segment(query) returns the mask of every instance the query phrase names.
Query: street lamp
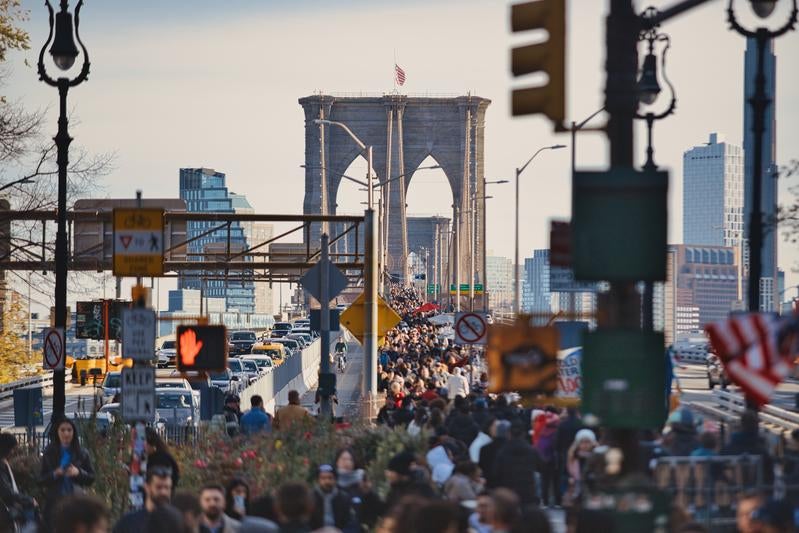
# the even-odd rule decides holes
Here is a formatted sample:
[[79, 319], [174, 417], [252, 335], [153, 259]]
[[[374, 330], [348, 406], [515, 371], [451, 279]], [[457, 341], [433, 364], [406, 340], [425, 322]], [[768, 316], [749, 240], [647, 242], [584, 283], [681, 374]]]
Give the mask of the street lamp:
[[[798, 17], [797, 0], [793, 0], [791, 13], [787, 22], [774, 32], [762, 26], [753, 31], [742, 27], [736, 19], [733, 7], [733, 0], [730, 0], [728, 6], [728, 19], [731, 29], [748, 38], [755, 38], [757, 45], [757, 70], [755, 80], [755, 93], [749, 100], [753, 116], [754, 149], [753, 158], [752, 199], [749, 226], [749, 235], [750, 263], [747, 292], [749, 312], [756, 312], [760, 310], [760, 281], [762, 269], [763, 214], [762, 209], [763, 137], [765, 130], [765, 115], [768, 108], [772, 103], [772, 98], [767, 94], [765, 84], [765, 50], [768, 43], [794, 29]], [[761, 18], [767, 17], [774, 9], [777, 0], [750, 0], [754, 12]]]
[[[54, 326], [66, 331], [67, 297], [68, 246], [66, 227], [68, 149], [72, 140], [68, 132], [67, 103], [67, 94], [70, 87], [75, 87], [87, 79], [90, 65], [88, 52], [79, 35], [79, 13], [84, 1], [79, 0], [75, 8], [74, 21], [74, 37], [73, 32], [72, 16], [68, 10], [68, 0], [61, 0], [60, 5], [61, 11], [54, 17], [54, 11], [50, 1], [46, 0], [49, 16], [50, 33], [39, 54], [38, 67], [39, 79], [49, 85], [58, 88], [60, 104], [59, 108], [58, 131], [54, 138], [57, 148], [58, 186], [58, 205], [57, 228], [55, 248], [55, 315]], [[83, 55], [83, 64], [80, 73], [73, 79], [66, 77], [51, 78], [47, 73], [44, 63], [44, 53], [48, 45], [53, 42], [49, 51], [56, 66], [63, 71], [69, 70], [73, 65], [78, 54], [75, 39], [80, 43]], [[51, 423], [64, 417], [65, 409], [65, 370], [55, 370], [53, 377], [53, 405]]]
[[565, 148], [567, 146], [560, 144], [555, 145], [547, 146], [538, 149], [522, 167], [515, 169], [515, 260], [514, 269], [515, 273], [514, 290], [514, 312], [518, 315], [520, 311], [520, 302], [521, 298], [520, 289], [520, 271], [519, 264], [520, 260], [519, 253], [519, 209], [520, 187], [520, 176], [540, 152], [547, 150], [553, 150]]
[[377, 360], [377, 307], [378, 293], [377, 228], [373, 206], [374, 187], [373, 182], [373, 153], [372, 146], [368, 146], [359, 139], [345, 123], [323, 119], [315, 119], [313, 123], [338, 127], [346, 132], [359, 147], [366, 157], [367, 161], [367, 208], [365, 212], [365, 277], [364, 319], [365, 325], [364, 348], [363, 396], [369, 403], [369, 409], [371, 417], [371, 405], [377, 394], [376, 378]]

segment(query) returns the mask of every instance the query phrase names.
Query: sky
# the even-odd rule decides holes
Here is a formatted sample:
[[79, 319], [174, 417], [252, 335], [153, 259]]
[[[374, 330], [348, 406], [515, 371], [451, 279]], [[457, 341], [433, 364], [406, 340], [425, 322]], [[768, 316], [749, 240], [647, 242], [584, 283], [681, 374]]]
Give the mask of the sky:
[[[105, 178], [103, 196], [132, 197], [139, 188], [145, 197], [178, 197], [178, 168], [206, 166], [226, 173], [230, 190], [246, 195], [257, 213], [301, 213], [304, 189], [304, 116], [296, 99], [315, 93], [384, 93], [392, 90], [394, 57], [408, 75], [403, 94], [473, 94], [493, 100], [486, 114], [485, 171], [487, 180], [506, 179], [541, 146], [570, 142], [568, 134], [555, 134], [544, 117], [510, 117], [510, 89], [526, 83], [510, 77], [509, 48], [541, 38], [535, 34], [511, 34], [509, 26], [510, 3], [493, 0], [260, 0], [139, 0], [132, 2], [87, 0], [81, 12], [81, 35], [91, 57], [90, 80], [69, 92], [69, 107], [80, 122], [70, 129], [75, 143], [93, 152], [116, 152], [115, 170]], [[667, 23], [661, 29], [672, 37], [667, 69], [677, 93], [677, 113], [655, 126], [655, 161], [670, 172], [670, 242], [681, 243], [682, 153], [692, 146], [706, 143], [710, 132], [720, 132], [729, 142], [742, 143], [744, 38], [727, 29], [724, 1], [715, 0]], [[567, 117], [578, 122], [603, 106], [604, 18], [609, 1], [571, 0], [567, 25]], [[547, 245], [549, 219], [570, 217], [569, 149], [542, 153], [523, 175], [520, 240], [523, 257]], [[31, 35], [32, 50], [11, 53], [6, 96], [32, 107], [47, 108], [56, 131], [57, 91], [36, 80], [35, 63], [48, 28], [46, 10], [40, 1], [22, 0], [31, 17], [24, 25]], [[799, 33], [793, 32], [777, 41], [777, 163], [799, 158], [799, 68]], [[512, 221], [514, 190], [512, 183], [489, 189], [487, 244], [494, 255], [513, 257]], [[417, 173], [408, 190], [409, 213], [450, 215], [451, 196], [441, 170]], [[603, 134], [587, 132], [578, 137], [577, 163], [581, 169], [600, 169], [607, 165], [608, 144]], [[780, 261], [790, 284], [799, 284], [799, 253], [781, 242]], [[341, 187], [337, 201], [342, 212], [359, 212], [364, 193], [353, 187]], [[736, 3], [744, 23], [757, 24], [745, 0]], [[638, 126], [636, 144], [639, 165], [645, 153], [643, 124]], [[365, 173], [365, 162], [357, 160], [347, 173], [358, 177]], [[785, 20], [789, 5], [783, 0], [771, 20]], [[671, 5], [672, 1], [654, 0], [636, 7]], [[781, 200], [788, 202], [787, 183], [782, 183]], [[666, 90], [654, 107], [668, 105]]]

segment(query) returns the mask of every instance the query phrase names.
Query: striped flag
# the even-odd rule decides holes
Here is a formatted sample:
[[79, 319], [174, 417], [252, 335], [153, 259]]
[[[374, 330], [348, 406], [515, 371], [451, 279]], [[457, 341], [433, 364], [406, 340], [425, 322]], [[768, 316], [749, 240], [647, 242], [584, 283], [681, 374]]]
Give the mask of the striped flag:
[[776, 314], [758, 313], [743, 313], [732, 316], [727, 320], [706, 325], [705, 329], [715, 352], [720, 358], [731, 381], [741, 387], [749, 399], [759, 406], [766, 404], [777, 386], [789, 373], [793, 365], [792, 352], [796, 354], [797, 326], [796, 320], [781, 319]]
[[400, 66], [395, 63], [395, 79], [397, 84], [401, 86], [403, 86], [405, 82], [406, 78], [406, 76], [405, 72]]

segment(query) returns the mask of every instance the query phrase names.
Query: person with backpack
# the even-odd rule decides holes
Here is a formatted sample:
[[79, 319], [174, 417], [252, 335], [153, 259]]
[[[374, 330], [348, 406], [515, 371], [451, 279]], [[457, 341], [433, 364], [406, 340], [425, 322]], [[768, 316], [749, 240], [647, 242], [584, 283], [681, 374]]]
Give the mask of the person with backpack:
[[558, 508], [561, 504], [560, 479], [558, 466], [557, 447], [557, 431], [560, 420], [558, 415], [554, 412], [547, 410], [536, 418], [534, 422], [533, 445], [539, 455], [541, 461], [539, 471], [541, 478], [541, 486], [542, 504], [546, 506], [554, 505]]

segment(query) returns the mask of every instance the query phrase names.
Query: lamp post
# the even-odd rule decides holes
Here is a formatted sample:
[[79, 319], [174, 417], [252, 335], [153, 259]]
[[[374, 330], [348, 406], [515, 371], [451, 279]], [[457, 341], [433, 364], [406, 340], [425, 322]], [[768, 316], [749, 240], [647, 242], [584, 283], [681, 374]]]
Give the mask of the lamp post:
[[520, 289], [520, 271], [519, 264], [520, 260], [519, 253], [519, 209], [520, 187], [520, 176], [540, 152], [547, 150], [552, 150], [565, 148], [567, 146], [560, 144], [555, 145], [546, 146], [537, 150], [524, 165], [515, 169], [515, 238], [514, 289], [514, 313], [518, 315], [520, 311], [520, 302], [521, 298]]
[[[793, 0], [791, 13], [787, 22], [779, 29], [772, 31], [765, 27], [758, 28], [754, 31], [749, 30], [740, 25], [736, 19], [733, 7], [733, 0], [730, 0], [728, 6], [728, 19], [731, 29], [748, 38], [755, 38], [757, 46], [757, 68], [755, 80], [755, 93], [749, 100], [753, 116], [754, 144], [752, 182], [752, 198], [749, 225], [749, 271], [747, 292], [748, 296], [748, 311], [753, 312], [760, 311], [760, 280], [762, 273], [763, 216], [762, 209], [763, 138], [765, 130], [765, 113], [774, 100], [766, 93], [765, 66], [765, 49], [769, 42], [795, 28], [798, 13], [797, 0]], [[776, 5], [776, 0], [751, 0], [752, 7], [758, 17], [765, 18], [772, 13]]]
[[367, 208], [365, 212], [365, 270], [364, 283], [365, 287], [364, 314], [365, 329], [364, 336], [364, 357], [363, 394], [370, 406], [377, 393], [376, 379], [377, 357], [377, 302], [378, 298], [377, 281], [378, 274], [377, 239], [377, 228], [374, 209], [373, 160], [373, 153], [372, 146], [365, 145], [352, 131], [345, 123], [323, 119], [316, 119], [313, 123], [336, 126], [344, 130], [360, 148], [367, 160], [367, 175], [366, 179], [367, 195]]
[[[478, 252], [478, 234], [476, 226], [477, 218], [476, 214], [477, 210], [477, 200], [483, 200], [483, 218], [485, 226], [485, 212], [486, 200], [493, 198], [492, 196], [477, 196], [476, 192], [471, 195], [470, 220], [470, 226], [472, 230], [470, 250], [470, 275], [469, 279], [470, 286], [469, 293], [470, 311], [474, 311], [474, 286], [476, 282], [476, 273], [475, 256]], [[487, 290], [485, 260], [485, 250], [483, 250], [483, 260], [482, 275], [483, 295], [485, 296]], [[487, 185], [504, 184], [509, 183], [509, 180], [501, 179], [502, 180], [484, 181], [484, 192]], [[487, 307], [484, 303], [484, 311], [487, 311]]]
[[[39, 79], [49, 85], [58, 88], [59, 96], [59, 108], [58, 131], [54, 138], [57, 148], [58, 181], [57, 226], [55, 249], [55, 327], [66, 330], [67, 296], [68, 247], [66, 227], [68, 149], [72, 140], [68, 132], [67, 103], [67, 94], [70, 87], [75, 87], [88, 78], [90, 64], [88, 52], [79, 35], [79, 13], [84, 1], [79, 0], [75, 8], [73, 33], [73, 15], [68, 12], [68, 0], [60, 0], [60, 11], [55, 15], [50, 0], [45, 0], [49, 13], [49, 35], [40, 52], [38, 62]], [[73, 79], [66, 77], [51, 78], [47, 73], [44, 63], [44, 51], [52, 41], [52, 45], [49, 51], [56, 66], [63, 71], [69, 70], [74, 64], [79, 53], [75, 43], [75, 38], [80, 45], [83, 55], [83, 63], [80, 73]], [[65, 370], [55, 370], [53, 377], [53, 405], [51, 423], [64, 417], [65, 409]]]

